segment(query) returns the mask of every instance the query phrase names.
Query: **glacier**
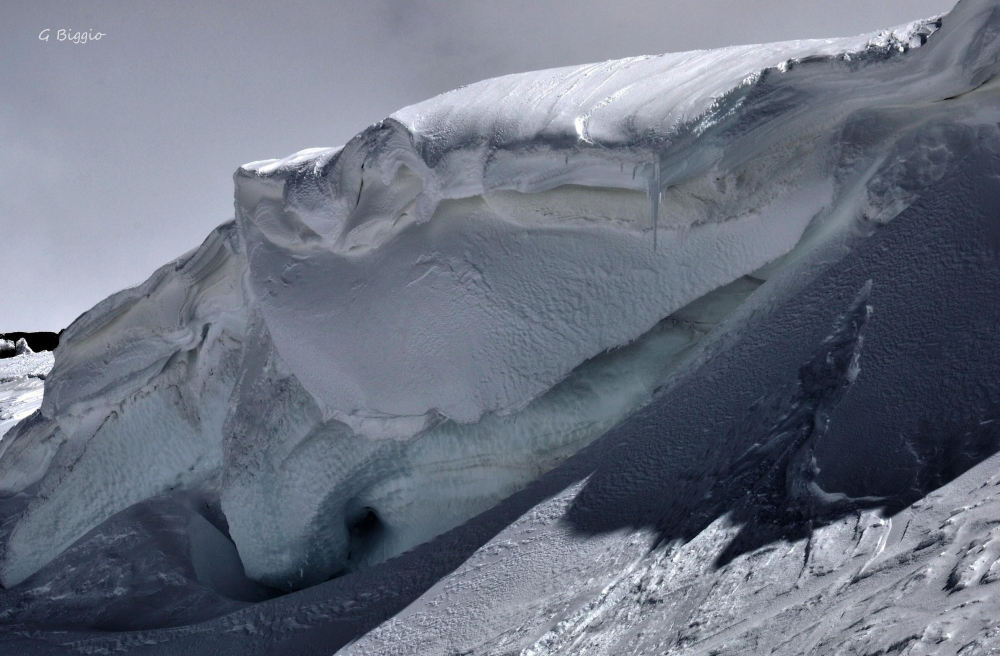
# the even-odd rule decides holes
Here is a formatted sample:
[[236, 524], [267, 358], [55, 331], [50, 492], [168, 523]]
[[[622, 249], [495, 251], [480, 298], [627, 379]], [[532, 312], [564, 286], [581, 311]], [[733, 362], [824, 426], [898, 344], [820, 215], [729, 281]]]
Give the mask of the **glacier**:
[[[556, 560], [583, 580], [648, 581], [633, 573], [696, 560], [696, 548], [725, 565], [745, 555], [723, 541], [763, 541], [712, 515], [717, 503], [745, 487], [778, 519], [786, 491], [798, 517], [857, 511], [870, 528], [887, 526], [870, 511], [893, 495], [852, 474], [896, 449], [925, 464], [937, 458], [927, 445], [851, 447], [835, 465], [822, 430], [865, 384], [867, 335], [881, 336], [882, 315], [909, 326], [906, 312], [880, 314], [880, 288], [910, 285], [900, 272], [935, 248], [907, 250], [919, 238], [889, 238], [956, 177], [981, 180], [1000, 151], [1000, 7], [991, 0], [962, 0], [952, 13], [863, 37], [768, 44], [636, 58], [503, 77], [473, 84], [399, 111], [337, 148], [320, 148], [244, 165], [235, 172], [235, 218], [219, 226], [200, 247], [84, 313], [63, 334], [39, 407], [0, 438], [0, 581], [18, 610], [0, 620], [30, 622], [49, 613], [39, 597], [80, 588], [80, 564], [89, 559], [112, 571], [108, 550], [132, 534], [152, 535], [122, 559], [163, 541], [176, 556], [145, 566], [170, 572], [179, 602], [119, 631], [207, 621], [213, 612], [183, 613], [185, 594], [234, 619], [248, 606], [281, 616], [283, 600], [321, 590], [350, 591], [428, 556], [417, 547], [469, 533], [546, 480], [567, 483], [539, 499], [530, 525], [559, 545]], [[616, 583], [579, 607], [533, 579], [511, 593], [500, 573], [522, 580], [490, 534], [475, 557], [495, 598], [474, 603], [497, 608], [498, 625], [452, 605], [448, 590], [480, 570], [460, 569], [409, 611], [351, 648], [358, 653], [440, 653], [514, 626], [533, 627], [492, 644], [486, 652], [574, 653], [602, 607], [633, 594]], [[621, 516], [655, 498], [682, 505], [688, 494], [711, 521], [666, 537], [639, 520], [590, 525], [596, 488], [609, 498], [640, 483], [652, 458], [634, 457], [627, 466], [612, 445], [602, 460], [618, 464], [615, 484], [587, 465], [600, 445], [662, 435], [675, 430], [665, 462], [705, 462], [706, 471], [663, 465], [664, 488], [640, 500], [623, 493]], [[738, 429], [691, 428], [716, 388], [728, 422], [750, 405], [777, 414]], [[960, 235], [975, 213], [956, 203], [933, 210]], [[926, 262], [975, 262], [986, 256], [961, 250]], [[853, 277], [834, 295], [817, 286], [847, 270]], [[135, 636], [136, 645], [197, 635], [176, 632]], [[432, 614], [437, 603], [468, 619], [459, 627]], [[761, 381], [764, 402], [738, 387], [732, 378]], [[516, 523], [522, 507], [504, 540], [536, 544]], [[111, 590], [148, 589], [142, 571]], [[884, 481], [904, 480], [917, 464], [884, 471]], [[896, 406], [886, 399], [857, 413], [871, 417]], [[522, 603], [536, 594], [554, 604], [547, 611]], [[923, 492], [943, 475], [900, 486]], [[583, 595], [580, 586], [557, 576], [564, 590]], [[888, 372], [895, 352], [870, 366]], [[887, 532], [878, 553], [903, 539]], [[410, 626], [425, 621], [439, 628], [431, 635]], [[599, 574], [575, 561], [597, 557]], [[847, 530], [815, 519], [817, 531]], [[946, 387], [965, 390], [954, 371]]]

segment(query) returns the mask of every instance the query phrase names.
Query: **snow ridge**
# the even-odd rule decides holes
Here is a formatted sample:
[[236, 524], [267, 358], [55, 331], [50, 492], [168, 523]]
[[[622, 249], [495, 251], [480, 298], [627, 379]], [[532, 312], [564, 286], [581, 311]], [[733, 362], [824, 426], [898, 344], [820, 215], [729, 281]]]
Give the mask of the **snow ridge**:
[[10, 531], [0, 565], [0, 582], [17, 585], [115, 512], [172, 489], [213, 485], [248, 576], [290, 590], [389, 559], [485, 510], [596, 438], [646, 401], [706, 335], [724, 323], [755, 290], [797, 261], [819, 269], [846, 252], [841, 246], [892, 219], [930, 186], [985, 128], [996, 125], [997, 13], [994, 1], [964, 0], [952, 14], [873, 36], [770, 44], [636, 58], [503, 77], [474, 84], [399, 111], [337, 149], [309, 149], [285, 159], [250, 163], [236, 171], [236, 220], [219, 227], [199, 249], [157, 271], [145, 285], [114, 295], [77, 320], [64, 334], [39, 413], [16, 427], [0, 445], [0, 491], [32, 497]]

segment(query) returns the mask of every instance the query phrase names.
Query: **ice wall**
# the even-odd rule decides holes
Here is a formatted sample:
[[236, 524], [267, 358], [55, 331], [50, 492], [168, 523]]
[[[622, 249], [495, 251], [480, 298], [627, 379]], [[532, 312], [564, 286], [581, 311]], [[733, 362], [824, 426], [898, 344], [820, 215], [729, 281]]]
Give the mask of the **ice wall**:
[[9, 432], [0, 443], [0, 489], [6, 496], [27, 490], [34, 498], [7, 537], [0, 578], [6, 588], [26, 578], [95, 526], [128, 506], [172, 489], [198, 483], [217, 472], [222, 464], [220, 432], [239, 365], [246, 313], [241, 283], [245, 267], [235, 226], [231, 222], [216, 229], [199, 249], [159, 269], [144, 285], [111, 296], [74, 322], [66, 331], [47, 380], [41, 409]]
[[248, 575], [270, 585], [294, 589], [393, 556], [477, 514], [588, 443], [645, 400], [698, 342], [760, 285], [800, 257], [821, 268], [816, 245], [847, 244], [898, 214], [966, 150], [980, 128], [998, 122], [992, 79], [997, 69], [996, 4], [965, 0], [951, 15], [860, 38], [785, 43], [648, 57], [503, 77], [472, 85], [397, 112], [337, 149], [315, 149], [242, 167], [236, 174], [236, 222], [221, 226], [198, 251], [158, 271], [148, 283], [110, 298], [79, 319], [64, 335], [40, 412], [19, 425], [0, 446], [0, 488], [34, 495], [7, 539], [0, 574], [3, 585], [17, 584], [111, 514], [158, 493], [195, 484], [214, 486]]

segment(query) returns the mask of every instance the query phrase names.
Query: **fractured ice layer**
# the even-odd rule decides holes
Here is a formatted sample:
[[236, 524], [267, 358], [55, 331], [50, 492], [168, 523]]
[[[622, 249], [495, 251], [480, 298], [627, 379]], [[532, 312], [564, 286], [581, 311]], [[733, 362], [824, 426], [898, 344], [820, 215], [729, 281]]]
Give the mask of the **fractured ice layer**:
[[998, 119], [994, 4], [966, 1], [948, 16], [861, 38], [784, 43], [638, 58], [503, 77], [459, 89], [401, 111], [362, 132], [342, 148], [305, 150], [288, 158], [251, 163], [236, 172], [236, 220], [217, 229], [200, 249], [158, 271], [146, 284], [111, 297], [77, 320], [63, 336], [40, 412], [22, 423], [0, 444], [0, 489], [34, 495], [7, 538], [0, 575], [5, 587], [22, 581], [112, 514], [170, 489], [214, 485], [247, 576], [276, 587], [297, 588], [396, 555], [488, 508], [593, 440], [644, 401], [713, 328], [733, 315], [743, 299], [795, 261], [799, 277], [844, 253], [843, 246], [901, 212]]

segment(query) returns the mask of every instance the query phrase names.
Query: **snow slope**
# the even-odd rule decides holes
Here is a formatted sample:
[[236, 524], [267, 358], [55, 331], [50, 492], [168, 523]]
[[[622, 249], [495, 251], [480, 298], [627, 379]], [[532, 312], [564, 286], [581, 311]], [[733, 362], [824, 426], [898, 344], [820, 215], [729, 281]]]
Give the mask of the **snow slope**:
[[793, 269], [780, 276], [796, 293], [779, 298], [754, 295], [741, 307], [745, 320], [701, 343], [705, 360], [694, 375], [676, 377], [638, 412], [520, 492], [461, 526], [386, 563], [199, 624], [162, 630], [108, 633], [27, 631], [23, 624], [1, 634], [4, 646], [21, 653], [262, 654], [346, 653], [351, 654], [841, 654], [986, 654], [1000, 646], [996, 608], [998, 485], [998, 401], [996, 331], [1000, 307], [990, 302], [1000, 281], [1000, 239], [994, 208], [1000, 200], [1000, 133], [977, 146], [917, 203], [804, 286]]
[[[122, 637], [122, 644], [170, 643], [256, 617], [273, 640], [271, 619], [318, 600], [325, 610], [300, 622], [305, 639], [332, 616], [337, 633], [351, 638], [392, 614], [481, 546], [489, 556], [477, 569], [505, 593], [428, 592], [428, 609], [457, 604], [444, 615], [420, 610], [395, 621], [422, 646], [400, 640], [392, 623], [368, 638], [371, 651], [451, 649], [573, 651], [596, 585], [661, 542], [670, 558], [708, 541], [727, 567], [775, 541], [797, 545], [812, 529], [888, 500], [903, 506], [990, 454], [986, 446], [960, 452], [950, 473], [921, 474], [944, 446], [922, 435], [915, 408], [878, 390], [901, 389], [928, 408], [949, 401], [957, 421], [990, 422], [991, 379], [960, 368], [992, 362], [969, 352], [968, 343], [988, 343], [990, 277], [965, 275], [990, 266], [994, 235], [979, 216], [997, 148], [1000, 10], [989, 0], [963, 0], [950, 15], [863, 38], [785, 43], [635, 59], [491, 79], [402, 110], [337, 149], [317, 149], [242, 167], [236, 174], [236, 220], [219, 227], [201, 247], [83, 315], [64, 334], [39, 410], [0, 441], [0, 487], [13, 505], [1, 529], [0, 581], [12, 591], [74, 585], [57, 566], [59, 554], [101, 554], [119, 527], [142, 523], [135, 504], [167, 504], [162, 525], [234, 542], [243, 573], [223, 547], [209, 550], [233, 572], [222, 584], [206, 583], [193, 560], [173, 560], [182, 587], [225, 618], [193, 630]], [[512, 508], [498, 503], [536, 479], [578, 484], [581, 470], [594, 477], [538, 509], [539, 546], [566, 543], [565, 553], [511, 561], [475, 519], [441, 571], [421, 550], [384, 562], [493, 508]], [[826, 455], [822, 427], [865, 380], [865, 341], [872, 331], [889, 345], [874, 361], [869, 402], [843, 421], [857, 437]], [[958, 356], [937, 399], [899, 372], [910, 341]], [[959, 290], [933, 307], [980, 313], [968, 328], [930, 338], [916, 317], [947, 280]], [[951, 205], [913, 207], [925, 231], [893, 239], [901, 213], [958, 170], [979, 186], [956, 187]], [[242, 576], [284, 590], [317, 587], [234, 613], [218, 595], [267, 596]], [[775, 510], [752, 536], [722, 524], [753, 525], [760, 507], [783, 509], [785, 487], [795, 511]], [[169, 499], [193, 494], [213, 530]], [[901, 310], [878, 315], [878, 293], [897, 288]], [[30, 624], [49, 611], [18, 601], [26, 611], [7, 620]], [[605, 570], [587, 570], [603, 544], [614, 551]], [[152, 614], [150, 628], [195, 619]], [[621, 630], [593, 649], [616, 653]], [[564, 561], [570, 579], [538, 571]], [[602, 452], [609, 483], [592, 465]], [[897, 417], [891, 430], [871, 416]], [[912, 281], [937, 270], [924, 288]], [[759, 502], [738, 503], [736, 489]], [[408, 566], [422, 574], [387, 575]]]
[[[552, 400], [556, 385], [592, 357], [640, 338], [679, 309], [744, 276], [765, 280], [809, 230], [817, 244], [864, 221], [886, 221], [942, 172], [948, 158], [963, 146], [954, 111], [930, 102], [976, 88], [995, 69], [995, 58], [967, 39], [985, 17], [970, 9], [926, 48], [915, 48], [938, 21], [917, 23], [890, 37], [769, 45], [636, 59], [512, 76], [476, 84], [400, 111], [338, 149], [305, 151], [287, 159], [246, 165], [236, 175], [237, 224], [247, 243], [248, 290], [259, 316], [262, 352], [269, 341], [285, 372], [268, 364], [238, 389], [233, 459], [272, 464], [226, 468], [222, 506], [251, 576], [281, 587], [311, 582], [400, 552], [490, 506], [598, 435], [639, 404], [668, 370], [677, 346], [651, 359], [635, 395], [601, 406]], [[293, 429], [278, 429], [255, 418], [271, 402], [284, 417], [291, 405], [314, 405]], [[992, 111], [970, 98], [961, 125], [990, 124]], [[350, 535], [371, 516], [376, 520], [360, 545]], [[593, 392], [611, 402], [609, 390]]]
[[[346, 649], [345, 654], [672, 654], [821, 653], [986, 654], [999, 648], [996, 521], [1000, 508], [996, 451], [1000, 448], [996, 304], [990, 303], [1000, 281], [997, 203], [1000, 198], [1000, 135], [994, 133], [925, 198], [796, 295], [753, 321], [759, 331], [730, 345], [695, 378], [679, 381], [577, 458], [558, 484], [534, 495], [538, 502], [402, 611]], [[677, 409], [682, 399], [700, 399], [697, 407]]]
[[266, 654], [344, 653], [355, 654], [687, 654], [990, 653], [998, 644], [996, 519], [999, 509], [996, 451], [1000, 444], [995, 348], [1000, 309], [991, 302], [1000, 279], [995, 208], [1000, 197], [1000, 134], [977, 146], [917, 203], [807, 284], [781, 299], [756, 295], [743, 306], [745, 321], [701, 344], [707, 359], [695, 375], [675, 378], [650, 403], [591, 445], [489, 511], [421, 547], [380, 565], [202, 623], [165, 630], [105, 633], [33, 631], [21, 624], [0, 634], [3, 645], [15, 653]]

